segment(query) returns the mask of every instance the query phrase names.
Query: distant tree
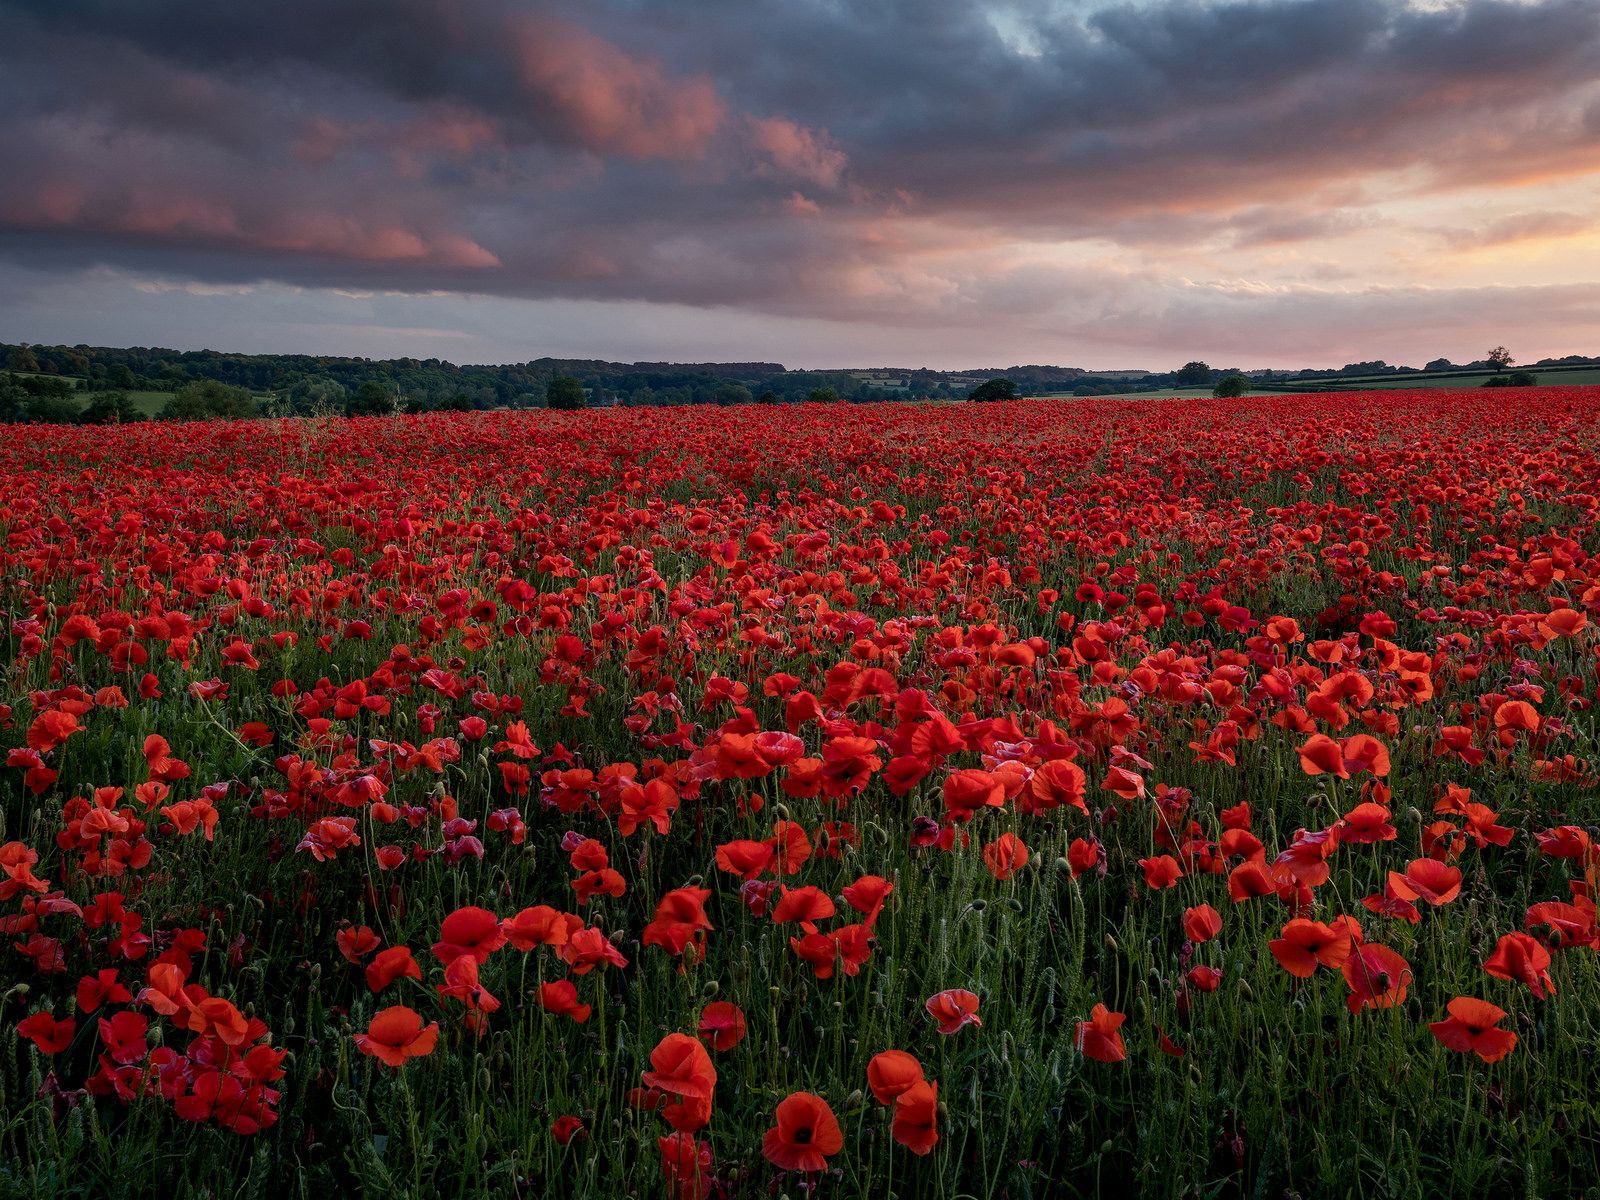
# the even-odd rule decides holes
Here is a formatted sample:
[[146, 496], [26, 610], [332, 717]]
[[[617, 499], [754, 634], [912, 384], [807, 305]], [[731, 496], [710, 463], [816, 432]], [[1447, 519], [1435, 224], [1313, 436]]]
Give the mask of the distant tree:
[[1486, 379], [1482, 386], [1495, 388], [1504, 387], [1529, 387], [1537, 385], [1537, 377], [1533, 372], [1525, 371], [1519, 371], [1508, 374], [1496, 375]]
[[572, 411], [587, 408], [587, 397], [581, 382], [572, 376], [556, 375], [549, 382], [546, 393], [547, 407], [557, 410]]
[[287, 390], [288, 410], [296, 415], [315, 416], [332, 416], [344, 411], [348, 395], [347, 389], [336, 380], [322, 376], [309, 376], [298, 381]]
[[0, 378], [0, 422], [15, 422], [22, 419], [30, 397], [28, 391], [17, 382], [14, 376], [7, 375]]
[[38, 359], [31, 347], [27, 346], [19, 346], [12, 349], [7, 356], [7, 368], [13, 371], [36, 372], [40, 370]]
[[201, 380], [185, 384], [161, 410], [160, 417], [164, 420], [242, 419], [259, 416], [259, 408], [254, 398], [248, 390], [231, 386], [212, 380]]
[[1213, 390], [1213, 396], [1220, 398], [1236, 398], [1241, 397], [1249, 390], [1249, 380], [1241, 374], [1231, 374], [1218, 381]]
[[1514, 359], [1504, 346], [1497, 346], [1486, 354], [1485, 359], [1494, 370], [1503, 370], [1511, 365]]
[[1425, 364], [1424, 370], [1429, 371], [1449, 371], [1455, 369], [1455, 365], [1449, 358], [1441, 358], [1432, 360]]
[[118, 363], [111, 366], [106, 373], [107, 382], [115, 389], [131, 389], [137, 387], [137, 379], [133, 372], [126, 364]]
[[778, 395], [770, 389], [765, 389], [756, 399], [756, 403], [763, 405], [777, 405], [780, 401]]
[[1004, 378], [992, 378], [978, 385], [969, 393], [968, 400], [978, 402], [1003, 401], [1017, 399], [1019, 395], [1018, 388], [1012, 380]]
[[817, 403], [831, 404], [839, 402], [839, 396], [835, 388], [830, 386], [811, 389], [804, 398], [807, 403]]
[[67, 424], [77, 422], [79, 415], [78, 404], [63, 396], [47, 394], [30, 396], [21, 414], [21, 420], [32, 423]]
[[344, 413], [348, 417], [386, 415], [396, 412], [396, 392], [392, 386], [376, 379], [368, 379], [352, 394], [344, 400]]
[[742, 405], [751, 403], [753, 398], [749, 388], [737, 383], [727, 382], [718, 386], [713, 393], [713, 403], [722, 406]]
[[126, 393], [122, 391], [101, 392], [93, 397], [78, 418], [79, 423], [87, 425], [124, 424], [143, 420], [143, 414], [135, 407]]
[[1208, 364], [1201, 361], [1192, 361], [1187, 363], [1177, 372], [1176, 382], [1179, 387], [1204, 386], [1211, 382], [1212, 371]]

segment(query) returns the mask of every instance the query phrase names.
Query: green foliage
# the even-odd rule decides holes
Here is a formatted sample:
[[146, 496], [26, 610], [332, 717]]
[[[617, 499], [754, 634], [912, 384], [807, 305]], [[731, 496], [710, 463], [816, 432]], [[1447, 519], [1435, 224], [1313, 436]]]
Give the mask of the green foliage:
[[1206, 362], [1196, 360], [1186, 363], [1178, 372], [1176, 378], [1176, 385], [1181, 387], [1208, 386], [1212, 380], [1212, 370]]
[[968, 396], [969, 401], [980, 402], [1003, 401], [1016, 399], [1019, 395], [1017, 385], [1009, 378], [992, 378], [975, 387]]
[[557, 375], [550, 380], [546, 390], [546, 403], [549, 408], [561, 411], [575, 411], [587, 407], [587, 396], [581, 382], [572, 376]]
[[393, 387], [375, 379], [369, 379], [346, 398], [344, 405], [345, 415], [349, 417], [390, 415], [397, 410], [397, 397]]
[[1213, 396], [1220, 398], [1237, 398], [1242, 396], [1249, 390], [1250, 382], [1245, 376], [1238, 374], [1234, 374], [1223, 377], [1213, 388]]
[[259, 416], [259, 406], [249, 391], [210, 380], [188, 383], [181, 387], [159, 414], [160, 419], [180, 421], [215, 419], [245, 419]]
[[832, 404], [839, 402], [839, 393], [833, 386], [813, 388], [805, 395], [805, 402], [809, 403]]
[[1494, 388], [1509, 387], [1532, 387], [1538, 385], [1538, 378], [1535, 373], [1527, 371], [1518, 371], [1507, 374], [1493, 376], [1484, 381], [1481, 386]]
[[87, 425], [122, 424], [144, 420], [144, 415], [134, 404], [125, 391], [103, 392], [94, 396], [78, 418], [79, 422]]
[[37, 372], [41, 367], [33, 349], [28, 346], [18, 346], [9, 351], [6, 362], [7, 368], [12, 371], [27, 372]]

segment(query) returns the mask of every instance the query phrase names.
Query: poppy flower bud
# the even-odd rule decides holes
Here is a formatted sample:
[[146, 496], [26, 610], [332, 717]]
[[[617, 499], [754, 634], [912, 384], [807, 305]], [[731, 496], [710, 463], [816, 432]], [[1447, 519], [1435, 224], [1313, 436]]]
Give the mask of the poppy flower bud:
[[1250, 987], [1247, 980], [1240, 978], [1238, 987], [1240, 998], [1247, 1002], [1253, 1002], [1254, 998], [1253, 991]]
[[1406, 813], [1408, 821], [1419, 825], [1423, 823], [1423, 817], [1419, 810], [1414, 807], [1407, 806]]
[[1115, 953], [1120, 953], [1120, 947], [1118, 943], [1111, 933], [1107, 932], [1104, 936], [1104, 941], [1107, 948]]
[[861, 1108], [864, 1102], [864, 1094], [862, 1090], [858, 1088], [851, 1093], [846, 1099], [843, 1106], [846, 1111], [853, 1111]]
[[1016, 897], [1008, 897], [1005, 904], [1015, 913], [1020, 914], [1025, 911], [1024, 905]]
[[706, 996], [714, 996], [718, 994], [720, 990], [720, 983], [716, 980], [712, 979], [706, 981], [702, 988], [702, 994]]
[[786, 805], [779, 803], [775, 803], [773, 807], [775, 815], [777, 820], [784, 821], [790, 820], [790, 815]]
[[980, 913], [986, 911], [987, 904], [984, 899], [980, 898], [972, 901], [968, 907], [969, 911]]

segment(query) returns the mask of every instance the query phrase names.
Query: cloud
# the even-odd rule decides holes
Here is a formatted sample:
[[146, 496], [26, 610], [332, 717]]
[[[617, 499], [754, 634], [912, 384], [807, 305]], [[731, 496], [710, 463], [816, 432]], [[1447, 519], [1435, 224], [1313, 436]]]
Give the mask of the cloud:
[[1600, 220], [1591, 215], [1556, 211], [1530, 211], [1506, 215], [1475, 228], [1442, 230], [1442, 238], [1451, 248], [1459, 250], [1479, 250], [1536, 241], [1559, 240], [1585, 235], [1600, 229]]
[[847, 155], [830, 143], [826, 134], [813, 131], [785, 118], [771, 117], [749, 120], [750, 141], [766, 159], [771, 168], [784, 175], [828, 188], [836, 187], [847, 164]]
[[[1458, 304], [1470, 304], [1445, 255], [1423, 256], [1417, 245], [1464, 251], [1588, 232], [1566, 187], [1600, 171], [1600, 19], [1591, 0], [1467, 0], [1434, 6], [1379, 0], [1150, 0], [1134, 5], [1046, 0], [700, 0], [692, 9], [624, 0], [294, 0], [246, 6], [187, 0], [0, 0], [0, 258], [68, 273], [102, 266], [223, 286], [269, 280], [295, 286], [737, 309], [789, 322], [842, 315], [877, 328], [989, 332], [1063, 285], [1091, 294], [1057, 327], [1028, 326], [1060, 358], [1076, 337], [1109, 337], [1099, 313], [1181, 333], [1196, 321], [1162, 322], [1200, 295], [1236, 314], [1243, 306], [1219, 280], [1254, 280], [1250, 312], [1313, 314], [1363, 302], [1404, 323], [1385, 298], [1407, 268]], [[1359, 302], [1296, 290], [1343, 279], [1367, 282]], [[1472, 231], [1460, 215], [1470, 195], [1472, 211], [1510, 212]]]

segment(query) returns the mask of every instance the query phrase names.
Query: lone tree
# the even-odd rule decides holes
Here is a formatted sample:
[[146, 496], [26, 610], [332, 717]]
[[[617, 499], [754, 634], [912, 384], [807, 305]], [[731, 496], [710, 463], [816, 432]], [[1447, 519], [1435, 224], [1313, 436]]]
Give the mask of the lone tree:
[[1015, 383], [1007, 378], [992, 378], [975, 387], [968, 397], [969, 401], [983, 402], [1012, 400], [1019, 398], [1020, 393]]
[[1220, 398], [1235, 398], [1242, 397], [1249, 389], [1249, 380], [1241, 374], [1233, 374], [1225, 377], [1218, 382], [1213, 389], [1213, 396]]
[[376, 379], [368, 379], [353, 393], [346, 397], [344, 404], [345, 416], [390, 415], [397, 410], [396, 399], [391, 387]]
[[808, 392], [805, 398], [806, 403], [818, 403], [831, 404], [838, 403], [839, 397], [837, 390], [831, 386], [812, 389]]
[[250, 391], [213, 380], [200, 380], [185, 384], [161, 410], [160, 417], [165, 420], [245, 419], [259, 416], [259, 406]]
[[570, 376], [558, 375], [551, 379], [547, 387], [546, 397], [547, 407], [557, 410], [572, 411], [587, 408], [587, 397], [580, 380]]
[[1504, 346], [1498, 346], [1487, 352], [1486, 359], [1492, 368], [1498, 371], [1503, 370], [1511, 365], [1513, 361], [1513, 357]]
[[1203, 386], [1211, 383], [1212, 369], [1203, 361], [1192, 361], [1187, 363], [1178, 371], [1176, 381], [1179, 386]]

